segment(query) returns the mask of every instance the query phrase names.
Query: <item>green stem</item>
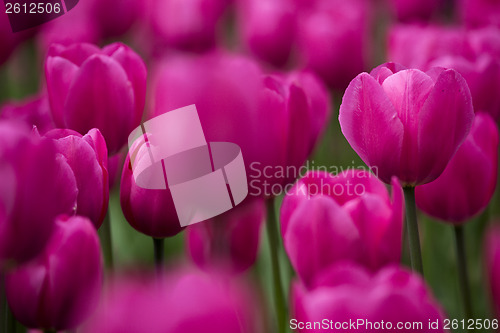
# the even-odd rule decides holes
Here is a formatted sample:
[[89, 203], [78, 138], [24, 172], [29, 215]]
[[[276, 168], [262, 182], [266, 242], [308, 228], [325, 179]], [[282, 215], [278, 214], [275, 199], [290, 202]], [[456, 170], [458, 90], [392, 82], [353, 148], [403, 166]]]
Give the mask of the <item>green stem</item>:
[[472, 313], [472, 306], [470, 288], [467, 265], [465, 245], [465, 237], [462, 225], [455, 225], [454, 228], [455, 242], [456, 246], [457, 256], [458, 276], [460, 289], [463, 303], [465, 319], [469, 319], [473, 318]]
[[107, 267], [112, 270], [114, 267], [113, 249], [112, 240], [111, 222], [109, 210], [108, 208], [105, 218], [101, 227], [99, 230], [100, 231], [100, 235], [103, 251], [104, 256]]
[[162, 274], [163, 269], [164, 255], [164, 238], [153, 238], [154, 250], [154, 259], [155, 263], [156, 271], [158, 275]]
[[423, 276], [424, 275], [423, 268], [419, 234], [417, 218], [417, 214], [415, 200], [415, 189], [412, 185], [411, 187], [403, 187], [404, 195], [405, 199], [406, 213], [406, 223], [408, 235], [408, 239], [410, 251], [411, 265], [413, 270], [419, 273]]
[[274, 198], [266, 200], [267, 212], [267, 231], [270, 249], [274, 290], [274, 298], [278, 330], [279, 333], [286, 333], [287, 313], [285, 299], [281, 277], [281, 273], [278, 253], [279, 245], [279, 238], [278, 234]]

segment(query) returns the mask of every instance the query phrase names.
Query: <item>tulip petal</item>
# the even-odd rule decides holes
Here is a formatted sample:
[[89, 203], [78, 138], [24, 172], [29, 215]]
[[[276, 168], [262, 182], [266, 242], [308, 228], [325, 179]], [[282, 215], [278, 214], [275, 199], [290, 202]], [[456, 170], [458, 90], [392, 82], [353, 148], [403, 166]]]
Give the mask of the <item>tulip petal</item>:
[[414, 162], [417, 166], [419, 183], [423, 184], [434, 180], [442, 173], [449, 161], [468, 134], [474, 118], [474, 114], [470, 92], [466, 82], [458, 72], [450, 69], [442, 72], [437, 79], [434, 87], [418, 115], [418, 152], [419, 160]]
[[362, 73], [352, 80], [345, 93], [340, 108], [339, 119], [342, 131], [347, 140], [362, 160], [372, 168], [376, 168], [378, 177], [388, 184], [394, 171], [398, 169], [403, 141], [404, 128], [395, 108], [378, 82], [367, 73]]

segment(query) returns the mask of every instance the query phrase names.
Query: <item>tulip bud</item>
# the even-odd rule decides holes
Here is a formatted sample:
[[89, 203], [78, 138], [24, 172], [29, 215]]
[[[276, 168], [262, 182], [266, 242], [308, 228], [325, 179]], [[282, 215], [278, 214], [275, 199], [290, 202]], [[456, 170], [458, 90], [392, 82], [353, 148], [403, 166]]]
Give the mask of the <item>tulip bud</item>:
[[393, 201], [390, 200], [385, 186], [374, 175], [362, 170], [348, 170], [336, 176], [321, 172], [309, 172], [286, 194], [281, 209], [281, 231], [285, 249], [297, 274], [306, 285], [310, 285], [318, 274], [337, 262], [344, 261], [352, 261], [360, 263], [371, 270], [376, 270], [387, 264], [399, 262], [401, 251], [403, 212], [402, 190], [397, 182], [393, 180]]
[[[401, 70], [383, 77], [374, 75], [378, 70], [371, 74], [361, 73], [351, 82], [344, 95], [340, 109], [339, 118], [342, 132], [352, 147], [367, 165], [371, 167], [380, 179], [389, 184], [392, 176], [398, 177], [404, 187], [424, 184], [435, 180], [444, 170], [449, 161], [466, 137], [472, 124], [474, 114], [470, 92], [466, 82], [459, 73], [451, 69], [434, 68], [425, 73], [416, 69]], [[387, 71], [392, 72], [385, 64]]]
[[[174, 236], [183, 230], [178, 219], [171, 193], [168, 188], [159, 190], [141, 188], [136, 183], [133, 174], [130, 155], [144, 155], [149, 158], [147, 149], [145, 149], [147, 144], [143, 141], [135, 144], [130, 150], [125, 161], [122, 173], [120, 191], [120, 197], [121, 207], [125, 217], [130, 225], [138, 231], [146, 235], [156, 238], [162, 238]], [[134, 160], [140, 160], [139, 156]]]
[[487, 114], [477, 113], [470, 133], [451, 160], [443, 173], [435, 181], [416, 187], [416, 202], [419, 208], [429, 215], [450, 223], [459, 224], [465, 222], [472, 217], [478, 214], [487, 207], [495, 191], [497, 179], [498, 161], [498, 149], [499, 139], [498, 132], [495, 122]]
[[45, 71], [50, 104], [55, 123], [58, 127], [69, 128], [84, 134], [92, 128], [98, 128], [106, 140], [110, 154], [117, 152], [127, 141], [129, 133], [140, 124], [144, 107], [146, 83], [146, 66], [140, 57], [124, 44], [114, 43], [100, 50], [96, 46], [89, 44], [74, 44], [68, 48], [58, 44], [51, 47], [45, 65]]
[[46, 133], [47, 137], [54, 139], [58, 152], [62, 154], [71, 168], [75, 176], [78, 189], [77, 205], [76, 214], [87, 217], [91, 220], [97, 229], [101, 226], [107, 212], [109, 199], [109, 183], [107, 167], [108, 158], [106, 144], [99, 130], [93, 129], [83, 136], [76, 132], [70, 130], [56, 129]]
[[77, 191], [75, 176], [62, 155], [58, 154], [52, 141], [42, 138], [32, 133], [20, 124], [7, 121], [0, 121], [0, 219], [1, 223], [0, 234], [0, 267], [9, 266], [13, 264], [26, 262], [38, 254], [44, 247], [52, 233], [55, 217], [61, 213], [73, 214], [76, 204]]
[[189, 253], [194, 262], [200, 267], [208, 270], [215, 267], [238, 273], [246, 270], [254, 264], [257, 257], [259, 246], [261, 229], [265, 216], [265, 207], [262, 199], [258, 198], [246, 202], [225, 213], [210, 220], [187, 227], [187, 241]]
[[246, 284], [239, 281], [233, 277], [213, 272], [209, 274], [192, 269], [181, 269], [166, 274], [160, 279], [153, 281], [146, 277], [141, 280], [129, 278], [117, 278], [111, 281], [103, 298], [103, 302], [93, 318], [87, 324], [83, 326], [82, 333], [93, 333], [97, 332], [116, 333], [126, 332], [131, 333], [180, 333], [193, 332], [216, 333], [233, 333], [262, 332], [262, 322], [256, 312], [257, 307], [253, 296], [255, 292]]
[[88, 219], [79, 216], [73, 217], [61, 216], [56, 220], [54, 232], [47, 246], [41, 254], [32, 261], [6, 274], [6, 292], [9, 305], [15, 317], [24, 325], [31, 328], [39, 328], [47, 330], [61, 330], [72, 329], [78, 325], [90, 315], [97, 305], [101, 289], [103, 273], [102, 268], [102, 261], [98, 236], [94, 227]]
[[[321, 322], [325, 317], [333, 325], [328, 331], [344, 331], [358, 330], [362, 332], [386, 331], [397, 332], [444, 332], [442, 323], [444, 318], [442, 310], [419, 275], [412, 273], [401, 268], [393, 267], [386, 268], [371, 276], [358, 267], [350, 265], [338, 265], [319, 277], [314, 288], [308, 289], [296, 281], [292, 287], [291, 306], [292, 317], [298, 322]], [[353, 322], [358, 326], [340, 327], [335, 325]], [[298, 329], [299, 332], [319, 332], [323, 330], [311, 329]], [[439, 325], [431, 328], [429, 324], [437, 321]], [[395, 327], [400, 323], [411, 326], [401, 327]]]

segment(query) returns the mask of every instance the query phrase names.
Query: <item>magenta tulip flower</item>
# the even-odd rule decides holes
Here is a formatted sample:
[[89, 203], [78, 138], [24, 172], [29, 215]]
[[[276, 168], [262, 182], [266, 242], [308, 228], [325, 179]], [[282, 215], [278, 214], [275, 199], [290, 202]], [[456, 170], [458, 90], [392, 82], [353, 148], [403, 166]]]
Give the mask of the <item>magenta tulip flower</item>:
[[97, 305], [101, 289], [103, 274], [101, 252], [97, 233], [90, 220], [79, 216], [73, 217], [62, 216], [56, 219], [54, 232], [46, 248], [36, 259], [6, 274], [6, 293], [9, 305], [16, 319], [26, 326], [32, 328], [41, 328], [47, 330], [64, 330], [74, 328], [89, 316]]
[[8, 119], [22, 122], [31, 127], [35, 126], [40, 134], [44, 134], [48, 131], [54, 128], [54, 125], [50, 111], [48, 99], [45, 94], [41, 94], [41, 95], [28, 98], [28, 99], [18, 102], [9, 102], [0, 107], [0, 119]]
[[181, 269], [165, 275], [161, 280], [152, 281], [148, 278], [139, 279], [121, 278], [112, 280], [108, 287], [102, 303], [91, 320], [82, 328], [82, 333], [104, 332], [109, 333], [140, 333], [144, 332], [153, 333], [179, 333], [194, 332], [217, 333], [231, 333], [262, 332], [262, 323], [256, 312], [257, 307], [251, 289], [245, 284], [229, 276], [216, 273], [207, 274], [193, 269]]
[[435, 25], [411, 25], [399, 24], [391, 27], [388, 33], [388, 42], [387, 59], [392, 62], [399, 63], [409, 68], [417, 68], [423, 70], [428, 70], [430, 62], [440, 57], [449, 55], [454, 56], [462, 56], [466, 58], [474, 57], [474, 53], [466, 38], [466, 30], [462, 27], [446, 27]]
[[75, 175], [78, 191], [76, 214], [87, 217], [91, 220], [97, 229], [100, 227], [107, 213], [109, 198], [109, 180], [107, 168], [108, 158], [106, 144], [104, 138], [98, 129], [92, 129], [84, 136], [72, 130], [56, 129], [47, 133], [46, 136], [55, 140], [56, 145], [58, 152], [64, 156], [66, 161]]
[[[336, 332], [340, 331], [351, 332], [357, 331], [364, 332], [384, 331], [389, 332], [444, 332], [442, 323], [444, 318], [441, 308], [432, 295], [420, 276], [396, 267], [388, 267], [371, 276], [362, 269], [351, 265], [337, 265], [317, 279], [314, 288], [308, 289], [298, 282], [293, 283], [291, 301], [292, 313], [291, 328], [301, 332]], [[322, 322], [326, 318], [324, 328], [312, 327], [314, 322]], [[434, 326], [429, 328], [431, 322]]]
[[485, 246], [486, 256], [486, 264], [491, 291], [492, 299], [494, 307], [496, 312], [497, 318], [500, 318], [500, 230], [497, 228], [492, 228], [489, 232], [487, 236], [486, 247]]
[[141, 120], [145, 101], [146, 79], [146, 67], [141, 58], [127, 46], [119, 43], [114, 43], [101, 50], [90, 44], [74, 44], [68, 47], [57, 45], [51, 47], [45, 65], [45, 71], [50, 104], [55, 123], [58, 127], [69, 128], [77, 131], [82, 134], [93, 128], [98, 128], [105, 138], [110, 155], [116, 152], [127, 142], [128, 136], [132, 130], [138, 126]]
[[248, 174], [250, 195], [259, 196], [273, 196], [272, 186], [276, 184], [280, 186], [294, 180], [299, 173], [278, 173], [280, 169], [291, 167], [299, 168], [311, 152], [329, 117], [329, 101], [326, 89], [315, 76], [307, 72], [294, 72], [285, 76], [281, 74], [265, 75], [255, 62], [246, 58], [218, 52], [199, 57], [183, 57], [171, 58], [160, 65], [154, 84], [154, 116], [188, 105], [195, 104], [208, 142], [232, 142], [238, 144], [241, 148]]
[[195, 263], [201, 268], [206, 270], [210, 270], [214, 267], [231, 272], [239, 273], [245, 271], [255, 263], [259, 249], [261, 229], [265, 218], [265, 206], [262, 199], [256, 198], [241, 204], [232, 210], [226, 213], [216, 217], [209, 221], [192, 225], [187, 228], [187, 244], [190, 256]]
[[463, 57], [453, 56], [445, 56], [437, 59], [430, 63], [430, 66], [436, 66], [455, 69], [462, 75], [467, 82], [470, 89], [475, 111], [480, 110], [488, 113], [496, 120], [500, 119], [500, 97], [498, 93], [500, 86], [500, 61], [495, 57], [487, 53], [483, 53], [478, 57], [472, 60], [467, 59]]
[[371, 18], [370, 13], [372, 12], [369, 1], [359, 0], [347, 1], [335, 0], [318, 1], [314, 10], [306, 11], [299, 17], [298, 40], [298, 50], [299, 56], [306, 67], [314, 72], [324, 80], [327, 84], [335, 89], [343, 90], [355, 76], [366, 68], [370, 54], [369, 34]]
[[276, 66], [283, 66], [288, 60], [296, 38], [297, 14], [292, 0], [244, 0], [239, 3], [238, 11], [239, 17], [238, 21], [241, 37], [249, 51], [260, 59], [262, 59]]
[[151, 24], [153, 32], [158, 42], [165, 45], [178, 49], [198, 52], [205, 51], [214, 47], [216, 43], [217, 31], [217, 26], [228, 4], [229, 0], [151, 0], [146, 18], [146, 22]]
[[398, 177], [403, 186], [415, 186], [433, 181], [440, 175], [467, 135], [472, 124], [474, 114], [470, 92], [466, 82], [459, 73], [451, 69], [434, 68], [425, 73], [416, 69], [401, 70], [393, 72], [391, 65], [383, 65], [371, 74], [365, 73], [359, 74], [350, 84], [344, 95], [340, 109], [339, 119], [342, 131], [350, 145], [381, 180], [389, 184], [392, 176]]
[[146, 235], [156, 238], [162, 238], [174, 236], [184, 229], [180, 225], [175, 208], [172, 196], [169, 189], [157, 190], [140, 188], [136, 183], [134, 179], [130, 158], [130, 154], [148, 154], [147, 149], [144, 149], [146, 143], [142, 142], [135, 145], [129, 152], [124, 164], [121, 178], [120, 197], [121, 207], [125, 217], [130, 225], [138, 231]]
[[321, 172], [309, 172], [286, 194], [281, 209], [281, 231], [285, 249], [297, 274], [306, 285], [310, 285], [316, 276], [337, 262], [352, 261], [360, 263], [371, 270], [376, 270], [390, 263], [399, 263], [401, 252], [403, 213], [403, 201], [402, 190], [396, 180], [393, 181], [393, 196], [392, 203], [383, 183], [378, 180], [375, 175], [363, 170], [348, 170], [336, 176]]
[[42, 138], [16, 122], [0, 121], [0, 258], [0, 269], [29, 261], [33, 258], [44, 248], [52, 233], [55, 217], [62, 213], [73, 214], [76, 204], [77, 188], [74, 174], [61, 155], [57, 154], [54, 143], [50, 140]]
[[467, 26], [471, 27], [486, 26], [490, 25], [500, 27], [500, 5], [497, 1], [487, 0], [463, 0], [458, 2], [457, 3], [458, 7], [458, 11], [462, 19]]
[[139, 17], [141, 13], [141, 2], [133, 0], [109, 0], [107, 1], [91, 0], [91, 9], [89, 14], [95, 19], [101, 35], [104, 38], [120, 36], [126, 33], [133, 25]]
[[496, 187], [498, 167], [498, 148], [499, 140], [498, 131], [495, 123], [491, 117], [483, 113], [477, 113], [470, 133], [455, 155], [451, 160], [443, 173], [435, 181], [416, 187], [416, 202], [418, 207], [426, 213], [441, 220], [456, 224], [465, 222], [485, 209], [493, 196]]

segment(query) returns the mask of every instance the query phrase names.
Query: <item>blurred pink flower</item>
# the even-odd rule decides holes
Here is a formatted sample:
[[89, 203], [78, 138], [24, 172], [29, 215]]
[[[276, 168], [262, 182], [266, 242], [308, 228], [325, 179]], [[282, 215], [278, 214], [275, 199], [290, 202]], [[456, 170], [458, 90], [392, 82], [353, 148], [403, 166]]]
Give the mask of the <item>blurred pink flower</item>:
[[322, 172], [309, 172], [290, 189], [284, 198], [281, 210], [281, 231], [285, 249], [297, 274], [306, 285], [310, 285], [316, 276], [336, 262], [345, 261], [354, 261], [362, 264], [370, 270], [376, 270], [390, 263], [396, 263], [400, 260], [402, 237], [403, 209], [403, 196], [401, 188], [395, 179], [392, 186], [393, 192], [392, 203], [383, 183], [377, 179], [375, 175], [363, 170], [349, 170], [335, 176]]
[[43, 93], [37, 96], [30, 97], [22, 101], [8, 102], [0, 107], [0, 119], [6, 119], [23, 122], [24, 123], [31, 127], [35, 125], [38, 131], [42, 135], [55, 127], [51, 115], [49, 103], [46, 94]]
[[95, 127], [99, 129], [105, 138], [110, 154], [116, 153], [127, 141], [128, 136], [133, 129], [138, 126], [141, 120], [145, 102], [146, 84], [147, 71], [144, 63], [140, 57], [126, 45], [119, 43], [115, 43], [107, 46], [101, 50], [92, 44], [74, 44], [68, 47], [60, 45], [53, 45], [50, 50], [45, 65], [45, 72], [49, 99], [55, 123], [58, 127], [68, 128], [84, 133]]
[[52, 233], [55, 217], [62, 213], [73, 214], [76, 204], [77, 188], [74, 174], [62, 155], [58, 154], [54, 144], [51, 140], [41, 138], [19, 123], [7, 121], [0, 121], [0, 128], [0, 269], [28, 261], [34, 257], [44, 248]]
[[240, 146], [250, 179], [249, 190], [251, 195], [271, 195], [269, 189], [274, 184], [283, 184], [293, 181], [295, 177], [276, 177], [263, 172], [264, 167], [274, 170], [279, 167], [300, 167], [312, 151], [318, 138], [327, 124], [330, 112], [328, 95], [324, 86], [312, 74], [305, 72], [294, 72], [287, 74], [265, 75], [255, 62], [249, 59], [219, 52], [199, 57], [174, 57], [162, 63], [156, 73], [153, 94], [154, 116], [188, 105], [195, 104], [197, 108], [207, 141], [233, 142]]
[[82, 329], [83, 333], [105, 332], [110, 333], [120, 333], [124, 332], [133, 333], [182, 333], [193, 332], [216, 333], [240, 333], [253, 332], [258, 333], [262, 331], [262, 322], [257, 315], [255, 299], [250, 288], [232, 277], [214, 273], [208, 274], [192, 269], [181, 269], [168, 274], [160, 280], [152, 281], [148, 278], [138, 279], [115, 278], [108, 287], [101, 305], [89, 322]]
[[438, 11], [443, 4], [443, 0], [387, 0], [388, 3], [397, 19], [400, 21], [410, 22], [408, 21], [427, 21], [433, 17]]
[[[384, 322], [385, 326], [381, 331], [402, 332], [443, 332], [442, 325], [435, 329], [429, 328], [428, 324], [437, 320], [441, 323], [444, 318], [441, 308], [435, 300], [420, 276], [400, 268], [394, 267], [388, 267], [371, 276], [362, 269], [352, 265], [339, 265], [332, 268], [316, 280], [314, 287], [308, 290], [300, 282], [295, 282], [292, 286], [291, 306], [292, 318], [296, 319], [297, 327], [299, 322], [321, 322], [326, 318], [334, 323], [352, 322], [361, 324], [356, 330], [363, 332], [375, 332], [374, 324]], [[333, 326], [326, 329], [298, 329], [298, 332], [337, 332], [344, 329], [337, 329]], [[412, 324], [422, 322], [421, 328], [414, 327], [407, 329], [397, 327], [398, 323], [408, 323]], [[350, 326], [344, 331], [350, 331]]]
[[255, 263], [259, 249], [261, 229], [265, 218], [265, 207], [263, 199], [258, 198], [254, 199], [248, 199], [243, 203], [226, 213], [216, 217], [209, 221], [192, 225], [187, 228], [187, 244], [190, 256], [195, 263], [201, 268], [209, 271], [215, 268], [238, 273], [247, 270]]
[[16, 319], [26, 326], [32, 328], [36, 328], [62, 330], [74, 328], [89, 316], [97, 305], [101, 289], [103, 274], [102, 261], [98, 236], [95, 228], [89, 220], [79, 216], [73, 217], [61, 216], [56, 220], [54, 232], [47, 246], [41, 254], [32, 261], [6, 274], [6, 293], [9, 305]]
[[109, 181], [107, 168], [108, 160], [106, 144], [104, 138], [98, 129], [91, 129], [88, 133], [83, 136], [77, 132], [71, 130], [57, 129], [47, 132], [46, 137], [54, 139], [58, 152], [63, 155], [66, 161], [75, 175], [78, 191], [76, 210], [76, 214], [87, 217], [92, 221], [97, 230], [100, 227], [106, 215], [109, 199]]
[[457, 2], [457, 8], [462, 20], [467, 26], [472, 27], [485, 26], [492, 25], [500, 27], [500, 2], [493, 0], [462, 0]]
[[369, 1], [363, 0], [353, 0], [349, 1], [337, 0], [318, 0], [313, 10], [303, 12], [299, 17], [298, 30], [298, 52], [300, 60], [306, 68], [311, 70], [324, 80], [328, 85], [335, 89], [343, 90], [356, 75], [367, 68], [371, 51], [369, 34], [371, 22], [371, 5]]
[[470, 133], [451, 160], [443, 173], [435, 181], [416, 187], [416, 202], [419, 208], [426, 213], [441, 220], [457, 224], [465, 222], [485, 209], [488, 205], [495, 191], [497, 181], [498, 163], [498, 152], [499, 136], [496, 124], [491, 117], [483, 113], [477, 113]]
[[361, 73], [351, 82], [344, 95], [340, 109], [339, 119], [342, 131], [347, 140], [363, 161], [373, 169], [379, 178], [389, 184], [392, 176], [398, 177], [403, 186], [424, 184], [435, 180], [444, 170], [450, 160], [466, 137], [472, 124], [474, 116], [470, 91], [463, 77], [453, 69], [433, 68], [425, 73], [416, 69], [400, 70], [386, 64], [374, 70], [371, 75], [367, 73]]
[[170, 189], [147, 189], [139, 187], [136, 183], [133, 174], [130, 156], [139, 155], [143, 155], [148, 156], [147, 144], [142, 140], [138, 140], [129, 150], [124, 164], [121, 178], [120, 193], [120, 201], [122, 210], [126, 219], [131, 226], [138, 231], [146, 235], [157, 238], [162, 238], [174, 236], [183, 230], [178, 219]]

